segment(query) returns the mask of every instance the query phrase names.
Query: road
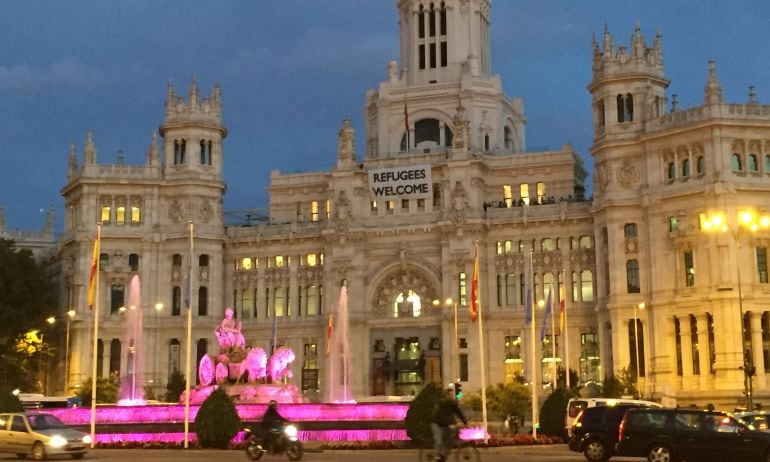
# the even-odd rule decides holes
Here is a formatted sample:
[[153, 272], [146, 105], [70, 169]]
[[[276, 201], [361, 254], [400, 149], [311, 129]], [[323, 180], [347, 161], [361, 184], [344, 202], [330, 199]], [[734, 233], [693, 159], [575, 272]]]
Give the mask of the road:
[[[206, 461], [229, 462], [243, 462], [248, 460], [242, 451], [209, 450], [153, 449], [97, 449], [89, 452], [85, 460], [109, 462], [173, 462], [178, 461], [191, 462]], [[570, 452], [565, 445], [552, 445], [550, 446], [525, 446], [481, 449], [481, 461], [486, 462], [509, 462], [513, 461], [542, 462], [582, 462], [586, 461], [582, 454]], [[417, 461], [417, 450], [328, 450], [317, 452], [306, 452], [303, 461], [330, 461], [341, 462], [345, 461], [368, 462]], [[264, 456], [260, 462], [287, 461], [286, 456]], [[625, 458], [613, 458], [614, 462], [637, 462], [641, 459]], [[13, 455], [2, 454], [0, 460], [19, 460]]]

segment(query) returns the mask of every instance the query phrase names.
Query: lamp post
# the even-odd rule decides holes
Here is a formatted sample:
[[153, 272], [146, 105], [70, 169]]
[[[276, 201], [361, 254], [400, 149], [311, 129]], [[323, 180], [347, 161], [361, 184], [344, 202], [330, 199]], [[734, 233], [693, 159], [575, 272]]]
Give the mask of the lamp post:
[[[454, 326], [454, 344], [451, 352], [453, 359], [452, 363], [454, 369], [452, 374], [459, 382], [459, 347], [458, 330], [457, 301], [450, 298], [445, 299], [444, 306], [448, 307], [453, 306]], [[437, 307], [441, 305], [440, 300], [433, 300], [432, 304]]]
[[748, 349], [745, 348], [745, 332], [743, 300], [740, 265], [740, 253], [741, 249], [740, 240], [742, 233], [746, 231], [753, 233], [760, 229], [768, 229], [770, 225], [770, 216], [764, 215], [760, 217], [751, 209], [740, 209], [738, 215], [738, 226], [730, 226], [722, 213], [716, 213], [702, 221], [702, 229], [707, 232], [721, 232], [731, 236], [736, 247], [736, 260], [739, 314], [740, 318], [740, 332], [741, 350], [743, 359], [744, 391], [746, 398], [746, 405], [749, 412], [754, 411], [753, 398], [753, 377], [754, 373], [753, 356], [753, 342], [750, 336]]
[[636, 374], [638, 382], [641, 375], [639, 347], [638, 326], [639, 321], [637, 309], [641, 310], [645, 309], [645, 302], [634, 305], [634, 328], [635, 346]]
[[69, 367], [70, 345], [70, 325], [76, 313], [74, 310], [68, 310], [67, 313], [65, 346], [64, 385], [64, 391], [65, 395], [68, 394], [69, 384]]

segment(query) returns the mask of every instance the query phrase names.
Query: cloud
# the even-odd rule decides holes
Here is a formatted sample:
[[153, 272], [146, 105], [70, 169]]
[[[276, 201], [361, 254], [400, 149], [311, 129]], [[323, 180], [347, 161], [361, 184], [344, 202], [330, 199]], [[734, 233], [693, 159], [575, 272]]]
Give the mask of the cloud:
[[75, 59], [62, 59], [50, 63], [42, 67], [37, 68], [24, 64], [18, 64], [8, 67], [0, 66], [0, 92], [9, 92], [25, 94], [34, 94], [42, 91], [60, 89], [70, 90], [78, 88], [92, 87], [105, 81], [103, 73], [100, 69], [92, 67], [82, 63]]

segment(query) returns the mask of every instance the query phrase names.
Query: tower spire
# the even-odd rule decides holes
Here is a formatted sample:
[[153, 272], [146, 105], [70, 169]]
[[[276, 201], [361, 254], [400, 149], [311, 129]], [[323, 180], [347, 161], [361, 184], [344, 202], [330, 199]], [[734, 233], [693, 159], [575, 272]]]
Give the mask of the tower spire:
[[176, 95], [175, 88], [171, 79], [169, 79], [167, 89], [167, 96], [165, 105], [166, 107], [166, 115], [167, 119], [171, 115], [175, 108], [176, 104]]
[[96, 150], [93, 141], [93, 130], [88, 128], [87, 133], [86, 144], [84, 150], [84, 164], [88, 165], [96, 163]]
[[74, 174], [78, 167], [77, 168], [76, 146], [74, 142], [71, 142], [68, 160], [68, 176]]
[[716, 75], [715, 68], [715, 61], [711, 60], [708, 64], [708, 76], [707, 83], [704, 89], [704, 104], [719, 104], [723, 102], [723, 89]]
[[149, 166], [159, 166], [159, 150], [157, 140], [157, 133], [153, 132], [151, 137], [151, 141], [150, 146], [147, 153], [146, 160], [146, 164]]

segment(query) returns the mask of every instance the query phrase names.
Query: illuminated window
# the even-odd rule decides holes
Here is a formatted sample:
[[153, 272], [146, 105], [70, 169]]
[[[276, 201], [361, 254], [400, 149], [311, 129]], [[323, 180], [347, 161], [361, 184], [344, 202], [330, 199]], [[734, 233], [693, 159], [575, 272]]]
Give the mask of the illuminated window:
[[249, 257], [244, 257], [241, 262], [241, 265], [242, 269], [247, 270], [251, 270], [252, 268], [252, 259]]
[[378, 208], [378, 204], [377, 201], [372, 200], [370, 204], [370, 209], [375, 215], [376, 213]]
[[126, 211], [124, 206], [118, 206], [116, 209], [116, 224], [121, 225], [125, 224], [126, 212], [125, 214]]
[[581, 249], [591, 249], [592, 247], [592, 241], [590, 236], [587, 236], [583, 235], [585, 236], [580, 236], [579, 243], [580, 250]]
[[510, 185], [503, 185], [503, 197], [506, 207], [512, 207], [513, 198], [512, 193], [512, 189]]
[[538, 203], [544, 203], [545, 197], [545, 183], [539, 181], [536, 185], [537, 191], [537, 195]]
[[582, 301], [586, 302], [593, 301], [593, 274], [591, 270], [583, 270], [581, 273], [581, 291]]
[[520, 197], [523, 203], [529, 205], [530, 201], [529, 196], [529, 185], [527, 184], [520, 184]]
[[693, 250], [688, 250], [684, 252], [685, 282], [687, 287], [692, 287], [694, 284], [694, 274], [695, 276]]
[[760, 283], [764, 284], [768, 284], [768, 275], [767, 252], [767, 247], [756, 247], [756, 254], [758, 275], [758, 279]]
[[467, 306], [467, 284], [465, 271], [458, 274], [458, 283], [459, 297], [460, 305]]
[[307, 254], [306, 259], [307, 266], [313, 267], [317, 265], [318, 263], [318, 259], [316, 254], [312, 253], [311, 254]]
[[330, 200], [327, 199], [325, 202], [325, 214], [326, 220], [329, 220], [330, 219], [331, 211], [331, 204]]
[[394, 212], [395, 206], [395, 201], [393, 200], [389, 200], [387, 201], [386, 202], [386, 213], [391, 214], [395, 213]]
[[496, 244], [496, 254], [498, 255], [502, 255], [503, 253], [503, 244], [501, 241], [497, 241]]
[[506, 240], [504, 243], [504, 252], [507, 254], [511, 252], [512, 250], [512, 241], [510, 240]]
[[312, 285], [307, 288], [306, 304], [305, 311], [306, 315], [314, 316], [319, 314], [319, 287], [315, 285]]
[[110, 222], [111, 214], [111, 207], [109, 206], [102, 206], [101, 209], [101, 221], [104, 223], [108, 223]]
[[275, 266], [279, 268], [284, 266], [285, 263], [284, 258], [283, 256], [276, 256], [275, 259]]
[[319, 205], [318, 201], [312, 201], [311, 204], [311, 222], [317, 222], [320, 220], [319, 211]]
[[275, 288], [274, 299], [274, 308], [276, 317], [282, 317], [287, 315], [286, 310], [286, 287]]
[[141, 219], [141, 215], [140, 208], [132, 205], [131, 210], [131, 223], [140, 223]]
[[541, 242], [541, 247], [542, 251], [554, 251], [555, 249], [554, 240], [551, 238], [543, 238]]
[[421, 302], [420, 297], [411, 290], [409, 290], [405, 297], [403, 293], [399, 294], [396, 298], [393, 308], [394, 317], [419, 317], [421, 313]]
[[633, 259], [627, 261], [626, 267], [627, 279], [627, 293], [640, 293], [639, 266], [638, 260]]

